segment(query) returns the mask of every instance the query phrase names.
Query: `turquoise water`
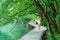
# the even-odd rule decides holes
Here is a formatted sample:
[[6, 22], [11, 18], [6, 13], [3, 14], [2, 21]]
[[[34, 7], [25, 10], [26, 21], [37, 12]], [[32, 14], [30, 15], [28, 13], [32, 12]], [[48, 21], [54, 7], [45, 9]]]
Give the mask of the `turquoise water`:
[[0, 40], [16, 40], [22, 36], [30, 30], [25, 29], [27, 28], [22, 25], [18, 26], [16, 24], [16, 26], [13, 24], [8, 24], [6, 25], [2, 28], [0, 28]]

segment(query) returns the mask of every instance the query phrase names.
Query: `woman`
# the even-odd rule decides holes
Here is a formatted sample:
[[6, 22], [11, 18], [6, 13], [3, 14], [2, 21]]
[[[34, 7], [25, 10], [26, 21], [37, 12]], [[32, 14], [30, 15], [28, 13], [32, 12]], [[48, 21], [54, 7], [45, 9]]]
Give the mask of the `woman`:
[[38, 28], [40, 31], [40, 28], [41, 18], [38, 14]]

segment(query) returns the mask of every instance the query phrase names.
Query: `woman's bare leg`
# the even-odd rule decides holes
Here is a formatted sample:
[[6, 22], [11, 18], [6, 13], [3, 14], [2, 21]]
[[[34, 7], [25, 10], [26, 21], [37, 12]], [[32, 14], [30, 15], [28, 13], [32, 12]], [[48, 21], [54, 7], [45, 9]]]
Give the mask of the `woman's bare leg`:
[[38, 28], [40, 31], [40, 24], [38, 24]]

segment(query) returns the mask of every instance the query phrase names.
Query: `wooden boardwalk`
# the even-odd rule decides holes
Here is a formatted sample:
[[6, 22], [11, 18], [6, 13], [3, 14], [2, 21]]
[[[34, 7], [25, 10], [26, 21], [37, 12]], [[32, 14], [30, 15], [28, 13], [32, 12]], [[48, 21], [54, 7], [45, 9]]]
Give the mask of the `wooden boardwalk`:
[[33, 22], [29, 22], [29, 24], [35, 27], [34, 29], [23, 36], [22, 38], [18, 39], [19, 40], [41, 40], [41, 37], [44, 31], [48, 29], [47, 28], [43, 26], [40, 27], [40, 29], [39, 31], [37, 26], [39, 25], [35, 24], [35, 22], [31, 21]]

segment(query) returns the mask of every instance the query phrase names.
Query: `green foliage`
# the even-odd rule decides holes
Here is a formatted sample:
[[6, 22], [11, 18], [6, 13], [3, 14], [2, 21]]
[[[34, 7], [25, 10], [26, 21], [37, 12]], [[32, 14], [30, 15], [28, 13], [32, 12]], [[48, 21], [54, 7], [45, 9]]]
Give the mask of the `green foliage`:
[[[53, 40], [52, 35], [49, 33], [48, 32], [47, 40]], [[60, 40], [60, 34], [56, 34], [56, 32], [54, 36], [57, 40]]]
[[44, 26], [42, 25], [47, 26], [47, 24], [46, 20], [43, 20], [42, 18], [41, 25]]
[[[12, 23], [13, 22], [14, 24], [15, 20], [19, 20], [20, 25], [19, 26], [21, 25], [21, 27], [16, 27], [15, 28], [13, 27], [13, 29], [12, 29], [12, 26], [10, 27], [11, 31], [10, 32], [7, 32], [7, 30], [5, 29], [6, 32], [7, 32], [7, 36], [6, 33], [3, 32], [0, 32], [1, 35], [0, 35], [0, 38], [1, 40], [4, 40], [6, 35], [6, 40], [9, 40], [9, 39], [12, 40], [13, 39], [13, 40], [16, 40], [14, 38], [17, 37], [16, 39], [21, 35], [23, 35], [23, 33], [25, 33], [26, 32], [26, 29], [25, 28], [27, 26], [27, 24], [30, 20], [33, 20], [37, 18], [37, 16], [36, 15], [34, 15], [34, 13], [37, 13], [41, 11], [35, 6], [35, 4], [34, 4], [34, 0], [0, 0], [0, 27], [1, 27], [1, 24], [4, 27], [4, 25], [8, 24], [8, 23]], [[54, 6], [57, 6], [55, 4], [56, 1], [58, 3], [58, 14], [55, 19], [56, 20], [56, 24], [59, 24], [60, 23], [60, 0], [39, 0], [40, 3], [43, 6], [44, 9], [45, 5], [48, 5], [49, 3], [52, 4], [53, 2]], [[51, 9], [48, 6], [47, 11], [49, 16], [50, 17], [52, 18], [53, 17], [53, 14], [51, 14], [52, 12]], [[42, 19], [41, 25], [47, 26], [47, 23], [46, 20], [44, 18]], [[51, 35], [50, 34], [48, 35], [48, 40], [52, 40]], [[56, 38], [59, 38], [60, 36], [59, 36], [56, 34]], [[28, 9], [27, 7], [29, 7]], [[25, 9], [26, 7], [27, 9]], [[21, 10], [23, 11], [21, 12]], [[53, 27], [52, 28], [54, 30]], [[21, 28], [20, 30], [19, 28]], [[52, 21], [49, 19], [49, 20]], [[8, 27], [7, 27], [9, 29]], [[55, 7], [56, 8], [56, 7]], [[42, 17], [43, 17], [43, 16]], [[9, 31], [9, 30], [8, 31]], [[16, 32], [17, 32], [17, 33]], [[20, 34], [20, 35], [19, 35]], [[4, 38], [4, 39], [3, 39]], [[7, 39], [8, 38], [8, 39]]]
[[[5, 1], [0, 0], [2, 1], [2, 3], [0, 3], [2, 5], [0, 6], [1, 8], [0, 9], [1, 12], [0, 12], [0, 21], [1, 23], [0, 23], [0, 26], [1, 26], [1, 24], [4, 25], [13, 21], [16, 18], [16, 16], [22, 17], [22, 16], [30, 15], [31, 14], [39, 11], [38, 10], [36, 6], [32, 6], [32, 7], [30, 7], [30, 8], [24, 11], [23, 9], [24, 9], [30, 6], [30, 5], [33, 5], [34, 2], [33, 2], [33, 0], [27, 0], [25, 1], [25, 0], [5, 0]], [[23, 10], [23, 12], [19, 12], [20, 11]], [[15, 15], [15, 14], [18, 14], [18, 15]], [[18, 12], [19, 12], [19, 13]], [[13, 15], [14, 15], [14, 16]], [[29, 17], [29, 16], [28, 17]], [[10, 18], [9, 18], [10, 17]], [[33, 19], [33, 18], [32, 19]]]
[[56, 17], [56, 22], [59, 23], [60, 19], [60, 15], [59, 13]]

